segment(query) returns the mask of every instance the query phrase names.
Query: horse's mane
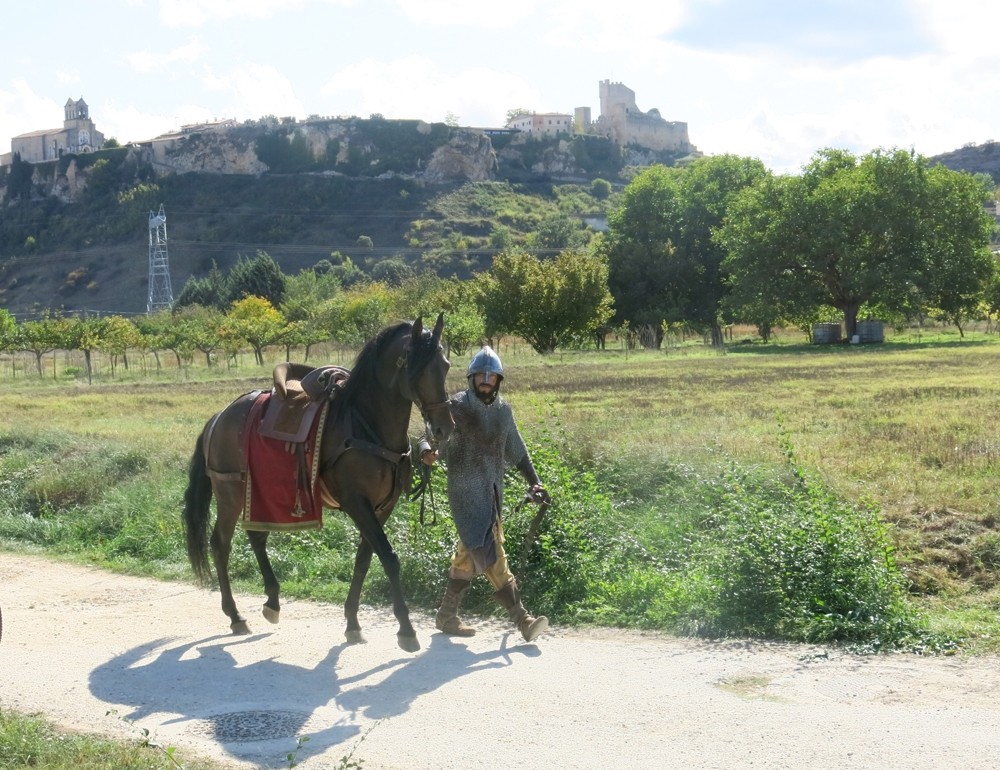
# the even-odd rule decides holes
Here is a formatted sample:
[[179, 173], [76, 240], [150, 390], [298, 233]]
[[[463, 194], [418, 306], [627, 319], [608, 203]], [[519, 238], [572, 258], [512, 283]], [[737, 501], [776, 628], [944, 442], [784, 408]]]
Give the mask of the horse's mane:
[[[396, 341], [403, 333], [410, 334], [414, 325], [410, 322], [402, 322], [386, 327], [364, 345], [358, 354], [352, 367], [350, 376], [341, 394], [342, 403], [349, 405], [356, 402], [360, 394], [370, 392], [375, 384], [379, 361], [387, 346]], [[412, 378], [426, 365], [436, 351], [436, 347], [431, 344], [432, 336], [430, 331], [425, 329], [417, 349], [412, 351], [407, 374]]]

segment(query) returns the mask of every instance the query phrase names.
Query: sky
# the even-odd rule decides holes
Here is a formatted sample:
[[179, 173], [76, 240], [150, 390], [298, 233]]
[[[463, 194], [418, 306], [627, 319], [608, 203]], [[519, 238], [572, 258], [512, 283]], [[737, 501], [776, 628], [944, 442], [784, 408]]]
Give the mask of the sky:
[[123, 143], [148, 139], [192, 123], [231, 118], [381, 115], [390, 119], [455, 120], [464, 126], [502, 126], [510, 109], [565, 113], [586, 105], [598, 117], [600, 80], [620, 82], [632, 90], [641, 111], [657, 108], [665, 120], [687, 122], [690, 141], [706, 156], [729, 153], [757, 158], [776, 173], [797, 173], [821, 149], [835, 146], [861, 155], [877, 148], [902, 148], [930, 156], [1000, 138], [1000, 49], [994, 44], [1000, 24], [1000, 3], [989, 0], [516, 0], [506, 3], [463, 0], [106, 0], [89, 4], [52, 0], [42, 5], [13, 0], [0, 16], [3, 44], [0, 59], [0, 152], [9, 152], [9, 138], [26, 132], [61, 127], [66, 100], [84, 98], [98, 131]]

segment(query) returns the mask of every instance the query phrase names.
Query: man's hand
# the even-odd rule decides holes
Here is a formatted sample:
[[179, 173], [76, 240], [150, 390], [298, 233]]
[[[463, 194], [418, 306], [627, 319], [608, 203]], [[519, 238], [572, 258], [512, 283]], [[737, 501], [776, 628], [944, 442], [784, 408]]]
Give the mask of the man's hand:
[[531, 486], [527, 493], [528, 498], [535, 504], [549, 504], [551, 501], [549, 494], [542, 484], [538, 483]]
[[421, 460], [425, 465], [432, 466], [439, 457], [439, 452], [435, 449], [426, 449], [421, 454]]

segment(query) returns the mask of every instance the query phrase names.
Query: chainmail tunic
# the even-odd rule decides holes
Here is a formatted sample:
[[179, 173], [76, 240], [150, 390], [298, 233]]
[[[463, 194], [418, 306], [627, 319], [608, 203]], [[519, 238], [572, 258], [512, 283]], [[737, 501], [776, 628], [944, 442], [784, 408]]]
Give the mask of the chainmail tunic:
[[496, 559], [491, 526], [502, 512], [505, 467], [518, 465], [529, 453], [515, 423], [510, 405], [498, 395], [491, 405], [484, 404], [470, 389], [453, 396], [449, 402], [456, 428], [440, 454], [447, 465], [447, 485], [450, 508], [461, 541], [471, 552], [478, 567], [487, 568]]

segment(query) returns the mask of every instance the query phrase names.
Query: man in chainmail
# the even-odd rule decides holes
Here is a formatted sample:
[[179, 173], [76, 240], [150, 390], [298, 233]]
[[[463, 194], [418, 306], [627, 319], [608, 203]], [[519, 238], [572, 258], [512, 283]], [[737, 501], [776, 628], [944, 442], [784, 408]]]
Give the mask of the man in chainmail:
[[[501, 360], [489, 346], [484, 346], [473, 358], [467, 370], [468, 389], [452, 397], [449, 403], [455, 423], [454, 432], [439, 454], [447, 464], [447, 483], [449, 503], [459, 538], [450, 566], [448, 584], [435, 621], [436, 627], [444, 633], [459, 636], [472, 636], [476, 631], [457, 616], [459, 605], [476, 574], [485, 574], [495, 591], [494, 596], [506, 610], [526, 641], [532, 641], [549, 627], [546, 616], [534, 617], [523, 606], [506, 557], [501, 521], [505, 467], [517, 467], [529, 485], [528, 496], [536, 503], [548, 503], [549, 497], [535, 470], [524, 442], [515, 424], [510, 405], [498, 395], [503, 375]], [[430, 466], [440, 456], [425, 439], [419, 445], [422, 461]]]

